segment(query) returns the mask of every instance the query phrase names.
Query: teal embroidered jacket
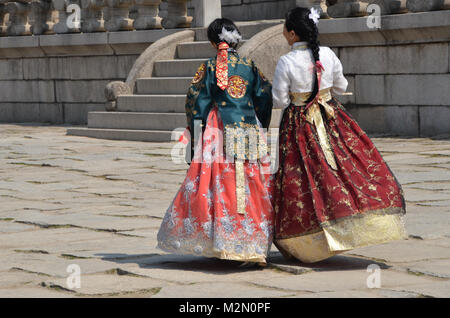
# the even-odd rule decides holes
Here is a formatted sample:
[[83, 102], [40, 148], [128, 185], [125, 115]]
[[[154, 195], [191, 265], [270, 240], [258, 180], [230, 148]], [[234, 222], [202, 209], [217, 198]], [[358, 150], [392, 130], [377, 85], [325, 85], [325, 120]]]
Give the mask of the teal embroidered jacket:
[[188, 91], [185, 108], [187, 117], [187, 122], [191, 135], [191, 147], [193, 148], [196, 143], [194, 139], [194, 121], [201, 120], [203, 129], [204, 129], [209, 112], [216, 104], [217, 106], [225, 129], [228, 127], [240, 127], [244, 128], [253, 126], [257, 127], [256, 117], [259, 120], [264, 128], [268, 128], [270, 123], [272, 111], [272, 87], [270, 83], [258, 69], [250, 59], [239, 57], [238, 53], [231, 51], [228, 55], [228, 89], [222, 90], [217, 86], [216, 71], [216, 57], [212, 58], [200, 66], [192, 81], [191, 85]]

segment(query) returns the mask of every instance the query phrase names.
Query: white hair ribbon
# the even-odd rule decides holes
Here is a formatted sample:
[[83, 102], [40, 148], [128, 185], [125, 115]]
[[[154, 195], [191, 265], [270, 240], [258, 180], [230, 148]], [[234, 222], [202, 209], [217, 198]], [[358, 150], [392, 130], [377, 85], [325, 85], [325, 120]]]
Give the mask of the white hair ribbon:
[[320, 15], [319, 11], [317, 10], [313, 7], [310, 9], [310, 13], [308, 17], [317, 25], [319, 21]]

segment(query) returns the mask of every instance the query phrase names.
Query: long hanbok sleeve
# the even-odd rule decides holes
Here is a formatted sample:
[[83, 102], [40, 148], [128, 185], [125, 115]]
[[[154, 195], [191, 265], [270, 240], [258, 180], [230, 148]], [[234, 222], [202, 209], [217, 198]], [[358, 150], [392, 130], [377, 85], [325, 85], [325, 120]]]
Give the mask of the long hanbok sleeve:
[[290, 89], [290, 80], [287, 71], [288, 71], [288, 67], [285, 60], [281, 57], [278, 62], [275, 71], [273, 82], [272, 92], [273, 98], [273, 104], [274, 108], [280, 108], [282, 109], [287, 107], [290, 103], [289, 93]]
[[336, 94], [337, 95], [341, 95], [346, 92], [347, 86], [348, 86], [348, 82], [344, 76], [343, 73], [343, 69], [342, 64], [338, 57], [334, 54], [334, 52], [330, 50], [333, 54], [334, 61], [333, 72], [333, 80], [332, 93]]
[[253, 70], [255, 77], [255, 81], [253, 97], [253, 102], [256, 115], [259, 120], [264, 128], [268, 129], [270, 124], [272, 113], [273, 102], [272, 95], [272, 86], [259, 69], [253, 64]]
[[193, 79], [188, 91], [186, 101], [185, 108], [187, 120], [187, 124], [191, 135], [191, 148], [194, 149], [198, 140], [194, 140], [195, 134], [195, 125], [196, 121], [201, 121], [202, 131], [206, 125], [206, 121], [213, 102], [213, 99], [211, 93], [211, 71], [204, 62], [198, 69]]

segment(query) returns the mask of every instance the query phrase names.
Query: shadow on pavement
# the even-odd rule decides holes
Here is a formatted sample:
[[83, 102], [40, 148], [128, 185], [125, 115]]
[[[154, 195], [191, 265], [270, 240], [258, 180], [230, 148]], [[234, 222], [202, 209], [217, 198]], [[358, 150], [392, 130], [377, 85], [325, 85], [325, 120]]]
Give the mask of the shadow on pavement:
[[[257, 265], [246, 266], [242, 266], [243, 262], [218, 259], [187, 255], [163, 254], [142, 254], [138, 255], [126, 254], [96, 254], [106, 261], [114, 262], [118, 264], [128, 264], [133, 263], [142, 268], [152, 268], [178, 270], [208, 273], [222, 275], [248, 271], [261, 270], [265, 268]], [[381, 269], [386, 269], [391, 267], [384, 263], [348, 255], [338, 255], [328, 259], [315, 263], [309, 264], [303, 263], [297, 260], [287, 260], [278, 252], [271, 252], [267, 261], [267, 268], [274, 268], [283, 271], [298, 274], [308, 271], [333, 271], [356, 270], [366, 270], [369, 265], [375, 264]]]

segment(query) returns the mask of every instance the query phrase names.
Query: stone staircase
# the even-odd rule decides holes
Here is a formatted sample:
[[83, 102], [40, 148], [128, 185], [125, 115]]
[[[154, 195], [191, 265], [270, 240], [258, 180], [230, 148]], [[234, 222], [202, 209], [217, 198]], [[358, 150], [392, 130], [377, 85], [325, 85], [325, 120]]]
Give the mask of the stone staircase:
[[[117, 98], [117, 111], [96, 111], [88, 113], [88, 127], [70, 128], [66, 131], [68, 135], [74, 135], [106, 139], [163, 142], [172, 141], [172, 131], [177, 128], [181, 130], [187, 126], [184, 107], [187, 90], [198, 67], [210, 57], [215, 56], [215, 51], [208, 41], [205, 29], [197, 29], [194, 42], [187, 42], [178, 44], [176, 58], [172, 60], [162, 60], [155, 62], [152, 77], [137, 79], [135, 95], [122, 95]], [[244, 39], [248, 39], [255, 34], [268, 27], [273, 26], [275, 22], [240, 27]]]

